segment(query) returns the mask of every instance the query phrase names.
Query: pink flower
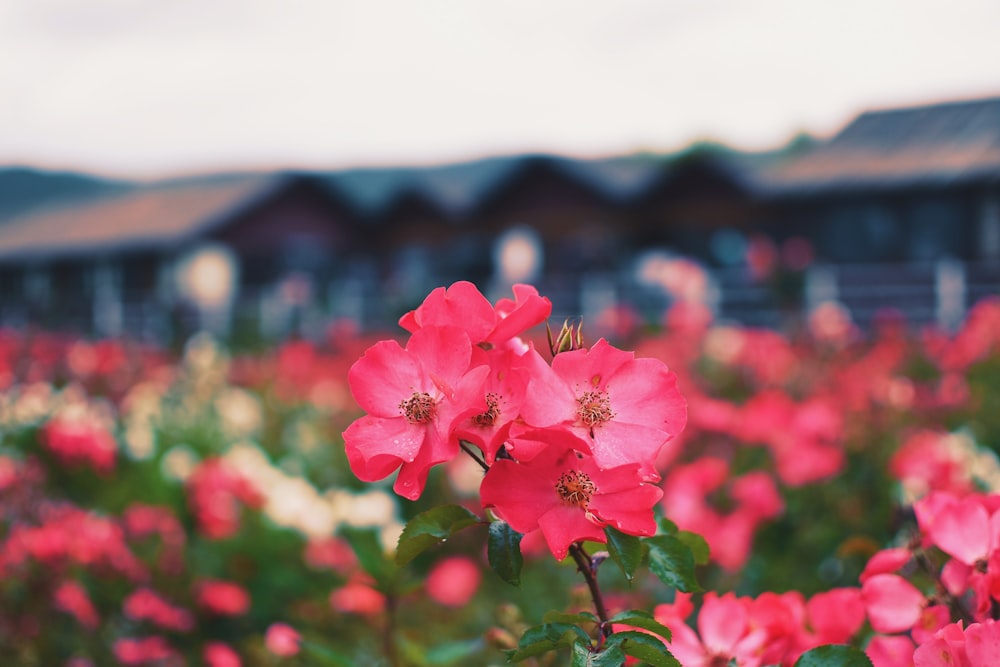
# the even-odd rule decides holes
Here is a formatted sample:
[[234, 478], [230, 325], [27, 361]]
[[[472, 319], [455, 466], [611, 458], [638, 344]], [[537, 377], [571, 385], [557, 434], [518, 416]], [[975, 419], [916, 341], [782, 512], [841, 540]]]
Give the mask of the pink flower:
[[894, 573], [910, 561], [912, 555], [909, 549], [903, 548], [890, 548], [879, 551], [870, 558], [861, 574], [860, 573], [859, 579], [862, 584], [869, 578], [878, 574], [883, 574]]
[[100, 473], [107, 474], [115, 468], [117, 445], [111, 433], [97, 420], [89, 416], [71, 417], [57, 416], [48, 422], [42, 431], [41, 440], [60, 462], [66, 465], [88, 465]]
[[277, 656], [286, 657], [294, 656], [299, 652], [302, 639], [300, 633], [290, 626], [283, 623], [275, 623], [269, 626], [265, 634], [265, 644], [268, 650], [273, 654]]
[[910, 638], [904, 635], [895, 635], [891, 636], [881, 635], [874, 635], [865, 650], [874, 667], [913, 667], [914, 649], [914, 643]]
[[123, 638], [116, 640], [113, 646], [113, 652], [119, 663], [129, 666], [146, 664], [161, 661], [165, 664], [169, 661], [179, 658], [179, 653], [161, 636], [151, 636], [143, 638]]
[[441, 287], [432, 291], [418, 308], [405, 314], [399, 321], [400, 326], [412, 333], [426, 326], [439, 326], [460, 327], [466, 332], [473, 344], [498, 347], [532, 327], [544, 321], [551, 312], [551, 302], [546, 298], [540, 296], [535, 288], [529, 285], [517, 284], [513, 286], [514, 299], [501, 299], [494, 308], [471, 282], [459, 281], [446, 288]]
[[373, 588], [363, 579], [358, 577], [346, 583], [343, 587], [331, 591], [329, 599], [332, 608], [339, 612], [363, 615], [373, 615], [381, 613], [385, 608], [386, 601], [384, 595]]
[[605, 469], [599, 468], [594, 458], [570, 448], [574, 437], [566, 431], [552, 431], [552, 445], [529, 461], [520, 463], [509, 459], [498, 459], [483, 479], [480, 492], [483, 506], [491, 508], [515, 530], [524, 533], [540, 528], [551, 552], [558, 559], [564, 559], [572, 542], [584, 540], [606, 542], [603, 527], [609, 525], [631, 535], [653, 535], [656, 530], [653, 507], [663, 494], [660, 489], [643, 481], [637, 463]]
[[242, 663], [238, 654], [228, 645], [219, 641], [214, 641], [206, 644], [203, 648], [202, 656], [207, 667], [241, 667]]
[[188, 501], [196, 518], [198, 527], [209, 539], [224, 539], [235, 535], [240, 527], [241, 506], [257, 507], [263, 502], [263, 497], [248, 479], [219, 458], [208, 458], [201, 462], [186, 482]]
[[863, 603], [861, 590], [856, 588], [837, 588], [812, 596], [806, 606], [810, 624], [815, 634], [819, 644], [839, 644], [848, 643], [865, 621], [865, 608]]
[[615, 349], [602, 338], [590, 350], [575, 350], [555, 355], [551, 367], [537, 366], [529, 382], [526, 399], [521, 411], [523, 419], [531, 426], [562, 428], [577, 435], [593, 455], [598, 467], [605, 468], [638, 463], [645, 480], [659, 479], [654, 463], [661, 448], [684, 429], [687, 418], [686, 402], [676, 387], [676, 377], [662, 361], [649, 358], [636, 359], [633, 353]]
[[155, 592], [147, 588], [142, 588], [129, 595], [123, 602], [123, 607], [126, 615], [136, 621], [148, 621], [164, 629], [184, 632], [192, 630], [194, 626], [194, 620], [190, 612], [182, 608], [172, 605]]
[[508, 348], [486, 351], [479, 348], [473, 348], [473, 366], [485, 365], [490, 369], [483, 388], [486, 409], [482, 412], [470, 415], [457, 423], [454, 432], [454, 437], [472, 443], [482, 451], [488, 464], [492, 463], [498, 451], [504, 446], [513, 421], [518, 418], [524, 398], [530, 370], [530, 364], [536, 360], [541, 361], [537, 354]]
[[988, 667], [995, 664], [1000, 646], [1000, 624], [991, 618], [980, 623], [972, 623], [963, 631], [961, 622], [950, 624], [938, 631], [934, 638], [919, 646], [913, 654], [914, 667]]
[[883, 633], [893, 633], [906, 631], [913, 627], [920, 618], [926, 603], [924, 595], [906, 580], [896, 574], [878, 574], [867, 579], [862, 586], [862, 598], [872, 627], [875, 631]]
[[752, 625], [749, 610], [749, 600], [737, 599], [732, 592], [721, 596], [711, 592], [706, 594], [697, 621], [698, 633], [674, 616], [657, 613], [656, 618], [670, 629], [673, 635], [670, 645], [670, 651], [686, 667], [713, 667], [717, 665], [727, 665], [733, 658], [740, 667], [757, 667], [762, 664], [762, 656], [768, 636], [767, 630]]
[[230, 582], [218, 580], [204, 580], [197, 585], [196, 596], [198, 606], [210, 613], [221, 616], [237, 616], [245, 614], [250, 609], [250, 597], [246, 590], [240, 585]]
[[928, 532], [931, 540], [946, 553], [967, 565], [972, 566], [978, 561], [985, 560], [993, 549], [1000, 544], [1000, 511], [990, 514], [981, 501], [974, 497], [968, 497], [940, 509], [936, 514]]
[[349, 380], [355, 399], [368, 414], [353, 422], [343, 434], [348, 460], [355, 475], [363, 481], [377, 481], [400, 469], [393, 489], [401, 496], [413, 500], [421, 496], [430, 467], [454, 458], [458, 452], [458, 443], [451, 433], [456, 422], [472, 415], [486, 412], [487, 407], [483, 385], [490, 368], [482, 366], [469, 370], [473, 347], [466, 333], [455, 327], [421, 327], [414, 333], [404, 349], [395, 341], [382, 341], [369, 348], [350, 369]]
[[66, 580], [59, 584], [53, 595], [55, 608], [74, 616], [81, 625], [91, 630], [96, 629], [100, 621], [96, 610], [85, 589], [75, 580]]
[[428, 596], [440, 604], [450, 607], [464, 607], [472, 598], [478, 589], [481, 579], [481, 571], [475, 562], [465, 556], [457, 556], [444, 559], [435, 564], [428, 575], [426, 585]]

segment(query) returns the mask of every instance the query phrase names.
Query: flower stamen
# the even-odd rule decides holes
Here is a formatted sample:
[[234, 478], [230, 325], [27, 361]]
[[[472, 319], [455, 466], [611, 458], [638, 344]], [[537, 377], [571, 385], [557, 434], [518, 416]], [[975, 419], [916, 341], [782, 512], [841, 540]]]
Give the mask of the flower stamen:
[[586, 509], [593, 495], [597, 490], [589, 475], [583, 472], [569, 471], [561, 474], [555, 486], [560, 498], [564, 504]]
[[582, 423], [591, 429], [611, 420], [615, 415], [611, 408], [610, 400], [606, 391], [588, 391], [576, 399], [577, 405], [577, 414]]
[[431, 395], [425, 392], [414, 392], [411, 397], [400, 402], [399, 409], [408, 422], [413, 424], [428, 423], [435, 417], [437, 408], [437, 403]]
[[487, 410], [473, 417], [473, 421], [476, 425], [484, 427], [493, 427], [500, 414], [499, 404], [500, 396], [495, 393], [488, 393], [486, 396]]

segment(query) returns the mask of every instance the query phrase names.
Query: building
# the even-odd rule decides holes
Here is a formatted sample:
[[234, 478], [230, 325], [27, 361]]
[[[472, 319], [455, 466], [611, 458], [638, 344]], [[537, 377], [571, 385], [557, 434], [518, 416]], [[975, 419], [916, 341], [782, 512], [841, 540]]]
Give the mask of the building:
[[[828, 299], [840, 300], [865, 325], [886, 305], [896, 306], [914, 321], [953, 324], [973, 301], [1000, 287], [1000, 98], [864, 112], [828, 141], [798, 141], [779, 151], [747, 155], [716, 146], [696, 147], [679, 156], [635, 155], [593, 161], [542, 155], [511, 156], [437, 167], [213, 176], [149, 184], [116, 183], [99, 189], [73, 179], [74, 197], [55, 203], [43, 197], [0, 221], [0, 324], [23, 326], [32, 323], [105, 335], [130, 334], [154, 339], [175, 338], [196, 327], [272, 337], [321, 327], [331, 317], [349, 317], [370, 325], [387, 325], [435, 286], [469, 278], [488, 292], [502, 292], [514, 281], [533, 281], [558, 304], [556, 316], [590, 315], [623, 302], [655, 316], [668, 297], [642, 282], [641, 263], [654, 251], [693, 257], [710, 269], [715, 287], [707, 296], [722, 316], [769, 326], [794, 312]], [[775, 285], [749, 279], [746, 248], [765, 236], [778, 247], [796, 238], [809, 241], [815, 260], [784, 297]]]

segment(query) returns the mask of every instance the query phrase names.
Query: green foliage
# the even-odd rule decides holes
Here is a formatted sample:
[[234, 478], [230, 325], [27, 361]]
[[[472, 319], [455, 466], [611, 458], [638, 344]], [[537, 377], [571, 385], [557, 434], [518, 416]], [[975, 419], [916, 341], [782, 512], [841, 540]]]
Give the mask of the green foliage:
[[625, 654], [643, 661], [654, 667], [682, 667], [669, 651], [666, 645], [657, 638], [644, 633], [633, 631], [625, 631], [613, 634], [608, 640], [608, 647], [618, 647]]
[[508, 662], [519, 662], [531, 657], [539, 655], [562, 648], [570, 647], [579, 642], [583, 642], [586, 646], [590, 646], [590, 637], [585, 631], [576, 625], [564, 623], [547, 623], [529, 628], [523, 633], [516, 649], [508, 652], [507, 656]]
[[341, 529], [341, 534], [349, 543], [363, 569], [385, 590], [389, 588], [391, 581], [396, 573], [396, 569], [392, 561], [387, 558], [377, 533], [375, 529], [364, 529], [347, 526]]
[[443, 505], [420, 513], [407, 523], [399, 539], [396, 551], [395, 560], [397, 565], [405, 565], [430, 547], [440, 544], [459, 531], [480, 522], [478, 517], [467, 509], [457, 505]]
[[795, 663], [795, 667], [872, 667], [872, 663], [866, 654], [858, 648], [845, 645], [825, 645], [813, 649], [803, 654]]
[[515, 586], [520, 586], [523, 557], [520, 548], [522, 535], [510, 527], [506, 522], [497, 520], [491, 523], [489, 527], [488, 542], [488, 560], [490, 565], [503, 581]]
[[610, 645], [599, 651], [591, 651], [589, 645], [578, 643], [573, 645], [571, 667], [620, 667], [624, 664], [626, 656], [619, 646], [614, 645]]
[[619, 567], [628, 581], [632, 581], [636, 570], [642, 562], [644, 554], [642, 543], [639, 537], [625, 534], [610, 526], [605, 526], [604, 530], [607, 540], [608, 551], [612, 559]]
[[695, 576], [695, 557], [690, 547], [678, 538], [672, 535], [659, 535], [645, 539], [643, 544], [647, 545], [649, 569], [668, 587], [691, 593], [698, 592], [702, 590]]
[[652, 614], [641, 610], [627, 610], [615, 615], [608, 620], [613, 624], [620, 624], [643, 629], [653, 633], [661, 637], [665, 640], [669, 641], [672, 635], [670, 630], [654, 618]]

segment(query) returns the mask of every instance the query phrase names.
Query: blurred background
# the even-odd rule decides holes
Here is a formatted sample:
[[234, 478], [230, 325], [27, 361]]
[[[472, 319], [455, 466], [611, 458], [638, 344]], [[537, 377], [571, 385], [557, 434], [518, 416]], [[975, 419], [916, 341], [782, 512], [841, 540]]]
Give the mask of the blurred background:
[[1000, 45], [995, 38], [1000, 6], [984, 0], [941, 3], [886, 0], [837, 3], [778, 1], [637, 2], [624, 9], [597, 2], [427, 3], [251, 2], [11, 0], [0, 5], [0, 301], [0, 325], [179, 342], [200, 328], [247, 343], [322, 335], [333, 321], [350, 320], [365, 330], [389, 326], [433, 287], [466, 278], [494, 297], [516, 282], [532, 282], [557, 305], [553, 318], [578, 317], [610, 330], [637, 322], [659, 323], [666, 306], [678, 300], [701, 302], [722, 319], [754, 326], [784, 326], [831, 302], [864, 328], [888, 305], [914, 323], [954, 327], [976, 300], [1000, 287]]

